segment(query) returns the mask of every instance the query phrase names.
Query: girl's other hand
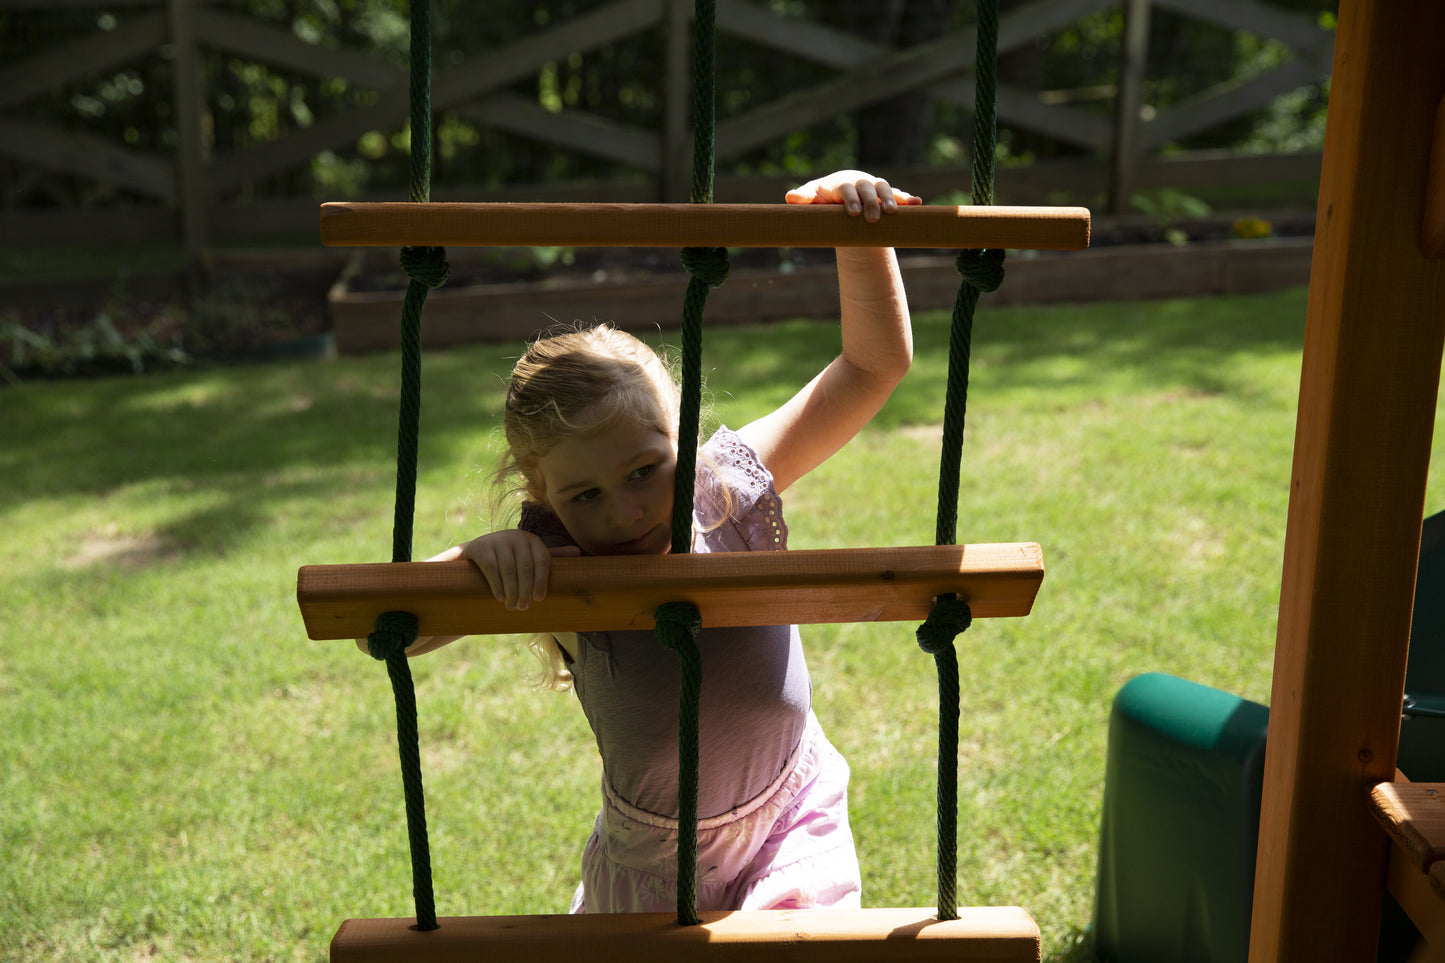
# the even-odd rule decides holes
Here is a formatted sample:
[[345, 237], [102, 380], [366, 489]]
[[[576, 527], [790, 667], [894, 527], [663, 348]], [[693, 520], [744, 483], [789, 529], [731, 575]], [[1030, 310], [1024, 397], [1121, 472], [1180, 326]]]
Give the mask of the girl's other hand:
[[470, 560], [480, 569], [497, 600], [503, 602], [507, 610], [526, 610], [531, 603], [545, 599], [549, 580], [551, 558], [578, 555], [581, 551], [574, 546], [548, 548], [537, 535], [517, 529], [510, 529], [491, 533], [445, 551], [428, 561], [453, 560], [464, 557]]
[[786, 196], [786, 202], [796, 204], [842, 204], [849, 215], [862, 214], [865, 220], [871, 223], [879, 220], [883, 213], [892, 213], [900, 205], [918, 205], [923, 199], [891, 187], [885, 180], [859, 170], [843, 170], [810, 181], [789, 191]]

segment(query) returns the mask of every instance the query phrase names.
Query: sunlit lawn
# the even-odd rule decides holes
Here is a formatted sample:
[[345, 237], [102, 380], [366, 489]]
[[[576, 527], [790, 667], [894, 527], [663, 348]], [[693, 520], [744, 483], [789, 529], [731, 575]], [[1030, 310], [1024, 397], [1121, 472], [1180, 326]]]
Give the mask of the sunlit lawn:
[[[295, 571], [302, 563], [383, 560], [389, 556], [395, 427], [395, 356], [24, 386], [0, 392], [0, 726], [6, 732], [0, 778], [0, 957], [30, 960], [321, 960], [334, 927], [347, 916], [407, 916], [413, 912], [386, 672], [347, 643], [307, 642], [293, 601]], [[1251, 297], [983, 311], [977, 328], [960, 512], [960, 541], [1040, 541], [1049, 572], [1030, 618], [977, 623], [963, 638], [959, 893], [962, 902], [1022, 904], [1041, 922], [1047, 958], [1064, 956], [1090, 921], [1109, 700], [1136, 673], [1163, 670], [1267, 702], [1298, 384], [1304, 292]], [[598, 765], [584, 718], [569, 698], [529, 690], [530, 659], [515, 640], [472, 639], [416, 662], [438, 910], [444, 915], [563, 911], [595, 805]], [[849, 625], [805, 630], [819, 716], [853, 767], [851, 805], [869, 905], [933, 905], [934, 678], [909, 625]], [[794, 548], [931, 543], [947, 317], [919, 311], [916, 369], [872, 428], [787, 496]], [[489, 527], [485, 483], [502, 380], [515, 346], [435, 352], [427, 358], [416, 553], [428, 553]], [[832, 355], [831, 326], [801, 322], [708, 332], [706, 349], [714, 421], [737, 425], [768, 410]], [[1441, 418], [1426, 511], [1445, 509]]]

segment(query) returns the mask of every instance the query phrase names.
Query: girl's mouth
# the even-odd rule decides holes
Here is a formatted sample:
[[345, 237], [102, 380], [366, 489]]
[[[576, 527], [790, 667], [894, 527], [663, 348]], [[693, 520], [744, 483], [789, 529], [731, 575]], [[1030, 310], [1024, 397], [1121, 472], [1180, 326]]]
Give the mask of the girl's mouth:
[[613, 554], [644, 554], [657, 553], [660, 549], [652, 547], [659, 542], [664, 534], [664, 526], [658, 525], [636, 538], [616, 544], [612, 547]]

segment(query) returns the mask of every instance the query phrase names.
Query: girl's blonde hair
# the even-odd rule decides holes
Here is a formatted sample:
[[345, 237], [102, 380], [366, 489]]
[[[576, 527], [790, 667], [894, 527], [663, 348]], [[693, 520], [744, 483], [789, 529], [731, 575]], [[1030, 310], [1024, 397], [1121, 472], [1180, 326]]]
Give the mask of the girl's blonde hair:
[[[498, 482], [506, 489], [540, 505], [546, 505], [538, 467], [541, 458], [559, 442], [604, 431], [621, 422], [633, 422], [676, 439], [680, 391], [670, 367], [651, 347], [629, 334], [606, 324], [583, 328], [568, 328], [534, 340], [513, 368], [502, 413], [507, 448], [497, 472]], [[557, 642], [549, 634], [530, 637], [527, 645], [545, 666], [540, 687], [564, 692], [572, 682]]]
[[504, 404], [503, 423], [507, 450], [499, 469], [499, 478], [537, 503], [545, 504], [538, 469], [539, 460], [558, 442], [603, 431], [626, 420], [676, 438], [680, 390], [668, 365], [653, 349], [635, 337], [605, 324], [581, 329], [569, 329], [534, 340], [513, 368]]

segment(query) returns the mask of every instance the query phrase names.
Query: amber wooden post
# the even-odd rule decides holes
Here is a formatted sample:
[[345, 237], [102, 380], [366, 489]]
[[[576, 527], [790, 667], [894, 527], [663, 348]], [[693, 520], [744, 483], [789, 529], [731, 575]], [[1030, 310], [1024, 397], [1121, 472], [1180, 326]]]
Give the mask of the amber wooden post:
[[1251, 935], [1250, 962], [1375, 960], [1387, 841], [1367, 810], [1370, 786], [1393, 776], [1423, 503], [1445, 328], [1445, 261], [1422, 256], [1421, 227], [1434, 114], [1445, 88], [1445, 5], [1438, 0], [1343, 0], [1340, 7], [1313, 260], [1282, 584]]
[[1441, 98], [1435, 114], [1433, 141], [1426, 198], [1426, 208], [1422, 226], [1422, 248], [1427, 256], [1438, 258], [1445, 257], [1445, 97]]

